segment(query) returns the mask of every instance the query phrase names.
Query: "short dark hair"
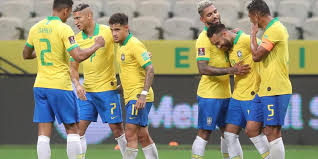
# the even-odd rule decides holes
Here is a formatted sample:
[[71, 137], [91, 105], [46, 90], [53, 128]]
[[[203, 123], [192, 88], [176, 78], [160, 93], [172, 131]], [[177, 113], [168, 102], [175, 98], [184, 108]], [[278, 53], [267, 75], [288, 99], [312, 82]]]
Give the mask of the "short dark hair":
[[73, 4], [73, 0], [54, 0], [53, 7], [54, 10], [60, 10], [66, 8], [72, 8]]
[[270, 13], [271, 15], [270, 10], [268, 6], [264, 0], [253, 0], [247, 7], [247, 11], [248, 9], [249, 13], [253, 13], [258, 12], [262, 15], [260, 16], [270, 15]]
[[123, 25], [127, 25], [128, 23], [128, 16], [123, 13], [116, 13], [112, 15], [109, 20], [109, 25], [118, 24]]
[[207, 35], [210, 39], [214, 34], [217, 34], [226, 29], [225, 25], [220, 23], [218, 24], [214, 24], [210, 25], [207, 31]]
[[73, 12], [78, 12], [90, 7], [88, 4], [84, 3], [82, 3], [78, 4], [74, 9]]

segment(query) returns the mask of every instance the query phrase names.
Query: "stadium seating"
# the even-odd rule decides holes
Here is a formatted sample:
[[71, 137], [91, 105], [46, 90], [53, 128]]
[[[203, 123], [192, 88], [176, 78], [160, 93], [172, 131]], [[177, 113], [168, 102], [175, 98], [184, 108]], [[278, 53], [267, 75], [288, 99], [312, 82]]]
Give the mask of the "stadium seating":
[[221, 15], [221, 19], [224, 24], [228, 26], [230, 26], [236, 24], [239, 17], [238, 12], [239, 14], [239, 8], [240, 6], [238, 2], [229, 2], [225, 1], [223, 2], [215, 2], [214, 4], [220, 13]]
[[133, 16], [134, 18], [134, 9], [132, 5], [131, 6], [130, 2], [124, 1], [112, 1], [108, 3], [107, 4], [104, 8], [103, 10], [106, 11], [106, 15], [109, 16], [110, 16], [114, 13], [121, 12], [126, 14], [129, 18], [130, 20]]
[[283, 22], [283, 25], [287, 28], [289, 35], [289, 39], [292, 40], [298, 39], [300, 35], [300, 31], [299, 28], [300, 22], [297, 18], [287, 17], [280, 17], [279, 19], [282, 24]]
[[182, 1], [177, 1], [175, 5], [173, 10], [174, 16], [178, 17], [182, 17], [190, 19], [195, 19], [199, 18], [199, 17], [196, 4], [195, 1], [189, 1], [186, 0]]
[[41, 1], [36, 1], [38, 2], [34, 3], [34, 11], [37, 17], [50, 16], [52, 15], [53, 1], [54, 0], [39, 0]]
[[164, 35], [165, 40], [166, 39], [173, 40], [189, 40], [193, 39], [194, 36], [192, 31], [191, 31], [193, 26], [193, 22], [187, 18], [180, 17], [177, 17], [169, 19], [163, 24]]
[[97, 23], [100, 24], [106, 25], [109, 26], [108, 20], [109, 22], [109, 17], [102, 17], [98, 19], [97, 18]]
[[287, 1], [282, 1], [279, 6], [280, 6], [278, 11], [278, 15], [282, 17], [294, 17], [299, 19], [301, 23], [302, 22], [306, 20], [305, 19], [308, 17], [308, 13], [310, 8], [310, 4], [304, 1], [289, 0]]
[[[200, 21], [200, 17], [197, 12], [197, 2], [201, 0], [74, 0], [74, 7], [78, 4], [83, 2], [89, 4], [93, 11], [95, 19], [100, 23], [108, 24], [108, 19], [113, 13], [122, 12], [129, 16], [129, 24], [132, 25], [133, 18], [137, 19], [150, 16], [156, 17], [155, 21], [159, 20], [161, 24], [165, 24], [176, 19], [173, 18], [185, 18], [192, 23], [191, 27], [193, 31], [200, 31], [204, 28], [204, 24]], [[281, 19], [289, 31], [290, 39], [297, 39], [303, 37], [301, 26], [295, 25], [295, 21], [299, 21], [299, 25], [306, 21], [310, 21], [310, 18], [318, 17], [318, 0], [265, 0], [269, 6], [272, 15], [282, 17]], [[35, 20], [52, 15], [52, 4], [53, 0], [0, 0], [0, 17], [8, 17], [17, 18], [28, 23], [32, 23]], [[249, 34], [250, 31], [250, 24], [246, 7], [252, 0], [212, 0], [219, 11], [221, 15], [221, 20], [227, 27], [234, 28], [240, 28]], [[148, 29], [155, 31], [144, 36], [157, 35], [158, 30], [152, 29]], [[68, 24], [71, 24], [72, 28], [77, 29], [70, 18]], [[29, 29], [29, 25], [24, 25], [25, 33], [27, 33]], [[164, 36], [167, 40], [169, 36]], [[193, 36], [185, 36], [189, 38]], [[180, 37], [182, 39], [186, 38], [184, 37]], [[190, 30], [189, 34], [192, 34]], [[169, 33], [164, 34], [168, 35]]]
[[16, 18], [3, 17], [1, 18], [0, 19], [0, 29], [0, 40], [13, 40], [20, 39], [21, 37], [21, 32], [22, 22], [21, 20]]
[[161, 23], [159, 20], [154, 17], [150, 17], [142, 16], [144, 17], [133, 18], [130, 26], [130, 30], [134, 35], [140, 39], [145, 40], [158, 40], [160, 35], [160, 31]]
[[[1, 9], [2, 16], [7, 17], [13, 17], [21, 19], [21, 20], [25, 20], [31, 17], [32, 7], [32, 5], [22, 1], [7, 1], [2, 4], [0, 9]], [[52, 10], [51, 8], [50, 10]]]
[[149, 0], [141, 3], [139, 8], [138, 10], [139, 16], [151, 16], [155, 17], [160, 20], [161, 24], [164, 20], [168, 19], [169, 14], [170, 10], [170, 3], [166, 2], [168, 1]]
[[316, 29], [317, 29], [318, 23], [318, 17], [314, 17], [316, 18], [313, 18], [306, 20], [302, 27], [303, 27], [303, 31], [304, 39], [307, 40], [317, 40], [318, 36], [318, 33]]

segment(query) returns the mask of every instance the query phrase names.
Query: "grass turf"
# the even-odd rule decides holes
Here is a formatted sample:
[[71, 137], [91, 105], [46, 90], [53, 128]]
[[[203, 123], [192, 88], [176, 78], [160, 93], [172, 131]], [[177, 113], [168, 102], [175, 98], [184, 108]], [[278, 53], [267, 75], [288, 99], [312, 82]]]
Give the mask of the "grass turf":
[[[37, 159], [36, 149], [36, 145], [0, 145], [0, 159]], [[115, 145], [107, 144], [109, 145], [88, 145], [88, 150], [86, 155], [86, 159], [121, 159], [120, 151], [113, 150]], [[171, 147], [164, 145], [157, 145], [159, 153], [159, 157], [162, 159], [191, 159], [191, 145], [182, 145], [178, 147]], [[286, 147], [286, 159], [298, 159], [302, 158], [311, 159], [317, 159], [318, 153], [318, 146], [294, 146], [290, 145]], [[51, 144], [51, 159], [67, 159], [66, 150], [65, 145]], [[222, 159], [221, 153], [219, 151], [219, 146], [215, 145], [208, 145], [206, 150], [205, 157], [206, 158]], [[244, 157], [246, 159], [261, 159], [258, 153], [253, 146], [249, 145], [243, 145]], [[143, 153], [140, 147], [137, 159], [144, 159]]]

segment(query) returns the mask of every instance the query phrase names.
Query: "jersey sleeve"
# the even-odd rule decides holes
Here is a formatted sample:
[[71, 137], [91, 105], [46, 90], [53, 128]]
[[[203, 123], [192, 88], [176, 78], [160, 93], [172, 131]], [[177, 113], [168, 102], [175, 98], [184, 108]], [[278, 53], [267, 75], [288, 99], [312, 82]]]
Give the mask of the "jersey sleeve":
[[33, 40], [35, 35], [33, 33], [34, 27], [32, 27], [29, 32], [28, 37], [28, 38], [25, 45], [29, 47], [30, 48], [34, 48], [34, 45]]
[[210, 42], [208, 38], [203, 38], [200, 36], [196, 43], [196, 61], [210, 61], [210, 57], [211, 58], [209, 53], [211, 50], [211, 48], [209, 42]]
[[282, 34], [283, 32], [279, 29], [277, 28], [279, 27], [274, 27], [276, 28], [271, 28], [264, 33], [264, 37], [263, 35], [261, 42], [262, 41], [260, 46], [264, 47], [266, 50], [271, 51], [278, 42], [283, 40], [284, 36]]
[[64, 45], [67, 51], [68, 52], [69, 52], [75, 48], [80, 46], [76, 43], [76, 42], [74, 33], [70, 26], [66, 25], [65, 26], [64, 28], [63, 26], [62, 34], [61, 34]]
[[136, 46], [132, 49], [134, 49], [133, 52], [134, 50], [134, 55], [138, 63], [141, 67], [145, 69], [148, 66], [152, 64], [151, 60], [146, 49], [146, 48], [141, 45], [134, 45]]

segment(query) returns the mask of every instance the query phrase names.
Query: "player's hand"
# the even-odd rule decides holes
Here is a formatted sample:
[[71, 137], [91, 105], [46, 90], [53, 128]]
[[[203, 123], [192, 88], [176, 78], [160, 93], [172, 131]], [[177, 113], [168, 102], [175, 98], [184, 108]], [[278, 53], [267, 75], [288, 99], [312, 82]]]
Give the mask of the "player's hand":
[[119, 94], [123, 94], [123, 89], [121, 84], [119, 86], [118, 84], [116, 90], [117, 90]]
[[86, 92], [83, 86], [79, 84], [75, 86], [77, 95], [80, 99], [81, 100], [85, 100], [83, 101], [87, 100], [86, 96]]
[[105, 46], [105, 39], [101, 36], [97, 36], [95, 39], [95, 44], [100, 48]]
[[256, 36], [257, 32], [258, 34], [258, 28], [259, 30], [258, 25], [258, 23], [252, 23], [251, 26], [251, 34], [252, 36]]
[[243, 61], [239, 61], [241, 62], [236, 63], [233, 68], [234, 68], [234, 74], [237, 75], [245, 75], [245, 74], [249, 73], [250, 69], [249, 65], [247, 64], [243, 64], [242, 65]]
[[148, 56], [149, 56], [151, 60], [152, 58], [152, 53], [150, 52], [148, 52]]
[[136, 109], [143, 109], [145, 107], [146, 101], [146, 95], [140, 95], [136, 103]]

